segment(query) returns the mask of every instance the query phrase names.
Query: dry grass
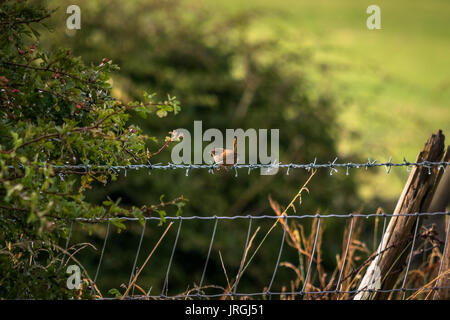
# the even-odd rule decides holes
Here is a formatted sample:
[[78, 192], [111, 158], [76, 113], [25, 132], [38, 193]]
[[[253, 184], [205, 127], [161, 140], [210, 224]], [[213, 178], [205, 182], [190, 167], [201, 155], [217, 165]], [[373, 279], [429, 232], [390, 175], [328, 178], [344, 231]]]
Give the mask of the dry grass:
[[[353, 291], [357, 289], [367, 267], [376, 256], [377, 241], [376, 236], [379, 227], [381, 215], [375, 218], [373, 248], [369, 249], [363, 239], [362, 227], [367, 220], [353, 216], [353, 231], [349, 240], [350, 224], [350, 218], [345, 227], [342, 239], [341, 252], [336, 255], [336, 267], [329, 275], [324, 269], [322, 257], [323, 234], [325, 229], [325, 224], [323, 220], [318, 236], [315, 255], [313, 259], [314, 276], [310, 278], [306, 286], [305, 292], [333, 291], [340, 290], [340, 294], [333, 293], [315, 294], [306, 294], [305, 299], [315, 300], [319, 299], [344, 300], [353, 298], [354, 293], [342, 293], [344, 291]], [[438, 278], [438, 272], [442, 256], [439, 250], [444, 244], [438, 239], [434, 226], [427, 229], [423, 227], [421, 233], [416, 241], [416, 247], [414, 251], [410, 270], [406, 279], [405, 288], [421, 288], [409, 295], [408, 299], [432, 299], [433, 290], [429, 290], [435, 285], [437, 279], [450, 272], [444, 269]], [[283, 293], [288, 286], [291, 290], [280, 298], [289, 300], [296, 298], [293, 292], [298, 292], [304, 284], [307, 264], [311, 256], [314, 238], [316, 232], [317, 218], [312, 222], [312, 228], [309, 234], [305, 234], [304, 227], [294, 221], [286, 228], [288, 245], [296, 250], [298, 255], [298, 263], [283, 261], [280, 266], [292, 269], [297, 277], [288, 285], [283, 287]], [[269, 197], [270, 204], [276, 214], [280, 216], [280, 205]], [[402, 299], [403, 292], [397, 291], [391, 293], [388, 299]], [[394, 288], [400, 288], [405, 274], [401, 274]], [[343, 265], [345, 253], [347, 254], [344, 267]], [[342, 273], [341, 281], [337, 280]], [[382, 210], [377, 210], [380, 215]]]

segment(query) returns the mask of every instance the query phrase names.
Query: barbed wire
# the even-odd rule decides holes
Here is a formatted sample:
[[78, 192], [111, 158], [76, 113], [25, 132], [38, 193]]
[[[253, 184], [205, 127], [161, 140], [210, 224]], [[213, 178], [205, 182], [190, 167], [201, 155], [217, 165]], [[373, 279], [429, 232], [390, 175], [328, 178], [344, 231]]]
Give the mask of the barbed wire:
[[[317, 163], [316, 158], [313, 162], [304, 164], [296, 163], [292, 163], [284, 164], [280, 162], [276, 162], [268, 164], [235, 164], [226, 168], [235, 170], [236, 176], [239, 169], [248, 169], [248, 175], [252, 170], [259, 169], [275, 169], [282, 168], [286, 169], [286, 173], [288, 176], [291, 169], [303, 169], [309, 171], [313, 169], [330, 169], [330, 175], [338, 171], [338, 168], [345, 168], [348, 176], [350, 169], [385, 167], [388, 175], [393, 167], [406, 167], [408, 171], [412, 167], [423, 167], [428, 169], [430, 175], [433, 168], [445, 169], [450, 163], [445, 161], [433, 162], [428, 161], [414, 162], [410, 162], [405, 159], [401, 162], [392, 162], [390, 157], [389, 162], [383, 162], [377, 163], [377, 160], [370, 160], [370, 157], [367, 162], [363, 163], [345, 162], [347, 163], [337, 163], [338, 157], [334, 161], [326, 163]], [[154, 164], [150, 163], [144, 164], [116, 165], [98, 164], [57, 165], [47, 164], [55, 170], [68, 170], [89, 172], [102, 171], [106, 171], [116, 173], [123, 171], [125, 175], [132, 170], [148, 170], [149, 174], [154, 170], [174, 170], [179, 169], [186, 170], [186, 176], [189, 175], [190, 170], [207, 169], [212, 174], [217, 170], [223, 167], [221, 164], [214, 163], [210, 164], [181, 164], [169, 163], [165, 164], [159, 163]], [[10, 168], [14, 168], [12, 165]]]

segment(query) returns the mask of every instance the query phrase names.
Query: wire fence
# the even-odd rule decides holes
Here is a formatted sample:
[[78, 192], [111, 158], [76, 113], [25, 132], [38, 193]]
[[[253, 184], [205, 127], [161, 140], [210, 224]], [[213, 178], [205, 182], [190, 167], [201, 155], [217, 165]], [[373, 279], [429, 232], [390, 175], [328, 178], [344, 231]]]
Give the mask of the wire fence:
[[[344, 273], [349, 251], [352, 244], [352, 236], [355, 218], [363, 218], [367, 219], [376, 217], [383, 219], [382, 238], [385, 233], [388, 219], [393, 217], [410, 216], [418, 219], [422, 217], [443, 216], [450, 215], [450, 212], [417, 212], [419, 213], [397, 214], [380, 213], [370, 214], [317, 214], [295, 215], [247, 215], [225, 216], [185, 216], [145, 217], [127, 287], [133, 287], [135, 278], [139, 275], [136, 268], [138, 259], [141, 254], [145, 231], [150, 221], [161, 222], [162, 219], [178, 224], [175, 240], [171, 249], [169, 261], [166, 269], [164, 282], [160, 294], [132, 295], [123, 295], [123, 299], [201, 299], [234, 298], [238, 299], [249, 298], [270, 298], [274, 297], [283, 298], [288, 297], [298, 299], [319, 299], [333, 294], [338, 299], [343, 295], [350, 299], [361, 292], [376, 293], [403, 293], [402, 299], [405, 299], [407, 294], [433, 292], [450, 287], [438, 287], [432, 284], [419, 287], [406, 287], [406, 281], [414, 253], [416, 241], [420, 236], [418, 230], [419, 222], [417, 222], [413, 235], [411, 248], [408, 256], [406, 269], [400, 288], [382, 289], [366, 288], [347, 290], [340, 286], [349, 275]], [[214, 222], [199, 283], [190, 291], [179, 294], [168, 295], [168, 285], [172, 267], [184, 221], [196, 221], [200, 222], [210, 221]], [[234, 282], [219, 293], [205, 293], [208, 286], [204, 284], [215, 241], [216, 232], [220, 225], [218, 221], [236, 221], [238, 220], [248, 220], [248, 228], [246, 239], [241, 255], [241, 263]], [[272, 275], [263, 291], [249, 292], [237, 292], [237, 288], [243, 272], [247, 268], [245, 264], [251, 241], [254, 222], [264, 220], [282, 222], [283, 232]], [[301, 290], [281, 291], [272, 291], [280, 264], [287, 236], [288, 222], [301, 220], [310, 219], [315, 225], [314, 241], [309, 253], [304, 256], [308, 258], [306, 273]], [[311, 277], [314, 267], [316, 250], [321, 222], [330, 219], [351, 219], [346, 242], [346, 247], [341, 258], [340, 269], [332, 287], [319, 290], [312, 286]], [[95, 275], [92, 282], [97, 283], [110, 233], [110, 221], [115, 218], [90, 219], [82, 218], [75, 219], [79, 223], [102, 223], [107, 225], [99, 260]], [[362, 267], [379, 255], [385, 252], [378, 252], [371, 256], [352, 272]], [[446, 237], [440, 246], [447, 246], [450, 223], [446, 228]], [[443, 260], [441, 257], [437, 279], [447, 270], [442, 270]], [[137, 221], [139, 218], [129, 217], [119, 217], [125, 221]], [[72, 225], [70, 225], [69, 238], [72, 233]], [[110, 299], [104, 298], [99, 294], [99, 299]], [[95, 293], [93, 285], [91, 293]], [[69, 239], [66, 244], [67, 249]]]
[[[429, 161], [410, 162], [405, 159], [401, 162], [392, 162], [391, 159], [386, 162], [378, 162], [369, 158], [367, 162], [363, 163], [356, 163], [352, 162], [340, 163], [337, 162], [338, 158], [335, 158], [332, 162], [324, 163], [317, 163], [315, 158], [314, 162], [302, 164], [298, 163], [293, 163], [283, 164], [279, 162], [267, 164], [235, 164], [227, 168], [235, 170], [235, 176], [238, 177], [238, 169], [247, 169], [247, 173], [250, 174], [252, 170], [259, 169], [285, 169], [288, 176], [291, 169], [303, 169], [309, 171], [313, 169], [330, 169], [330, 176], [341, 168], [346, 170], [346, 175], [349, 175], [350, 169], [385, 167], [387, 175], [393, 167], [404, 167], [408, 170], [412, 167], [420, 167], [427, 168], [430, 175], [432, 167], [445, 170], [450, 163], [446, 161], [433, 162]], [[56, 170], [72, 170], [71, 174], [78, 171], [88, 172], [105, 171], [117, 174], [123, 172], [126, 177], [127, 172], [133, 170], [148, 170], [149, 175], [154, 170], [185, 170], [188, 177], [190, 170], [206, 169], [212, 174], [219, 169], [224, 167], [220, 164], [215, 163], [209, 164], [179, 164], [169, 163], [165, 164], [159, 163], [154, 164], [150, 163], [146, 164], [114, 165], [101, 164], [97, 165], [90, 164], [64, 165], [48, 165]]]
[[[101, 273], [101, 269], [110, 233], [110, 220], [133, 221], [143, 221], [141, 233], [128, 283], [128, 289], [134, 285], [137, 277], [137, 262], [141, 254], [145, 231], [149, 221], [163, 221], [178, 222], [177, 231], [170, 255], [161, 292], [159, 295], [130, 295], [126, 294], [121, 298], [128, 299], [194, 299], [272, 297], [290, 297], [304, 299], [313, 297], [322, 298], [327, 295], [334, 295], [339, 299], [343, 294], [351, 298], [362, 292], [375, 293], [379, 292], [390, 293], [401, 292], [404, 300], [407, 293], [434, 291], [450, 288], [433, 286], [428, 284], [421, 287], [411, 288], [406, 287], [409, 272], [418, 234], [419, 221], [417, 221], [404, 275], [400, 288], [383, 289], [365, 288], [360, 288], [353, 290], [346, 290], [341, 288], [342, 284], [348, 277], [344, 272], [352, 242], [352, 233], [354, 229], [354, 218], [383, 218], [382, 241], [385, 234], [388, 219], [393, 217], [412, 216], [417, 218], [450, 215], [450, 212], [416, 212], [418, 213], [396, 214], [379, 213], [367, 214], [328, 214], [276, 215], [194, 216], [170, 216], [160, 217], [152, 216], [140, 218], [127, 216], [110, 218], [106, 217], [93, 219], [83, 218], [76, 218], [75, 223], [106, 223], [107, 225], [99, 260], [91, 286], [92, 294], [99, 293], [95, 285]], [[200, 222], [215, 221], [213, 227], [199, 283], [191, 290], [182, 294], [168, 295], [168, 285], [170, 278], [170, 273], [177, 250], [178, 241], [184, 221], [196, 221]], [[241, 262], [234, 283], [220, 293], [206, 293], [204, 283], [215, 241], [215, 237], [220, 221], [236, 221], [239, 220], [248, 220], [248, 229], [241, 256]], [[252, 241], [252, 228], [253, 222], [263, 220], [275, 221], [275, 224], [282, 220], [283, 232], [272, 275], [263, 291], [251, 292], [237, 292], [237, 288], [242, 275], [248, 266], [244, 264]], [[289, 221], [310, 219], [316, 223], [315, 228], [314, 241], [308, 253], [303, 253], [307, 259], [307, 267], [301, 290], [281, 291], [272, 291], [281, 261], [281, 257], [285, 246]], [[321, 222], [330, 219], [351, 219], [345, 247], [337, 276], [331, 288], [316, 289], [311, 283], [311, 278]], [[367, 162], [361, 163], [348, 162], [339, 164], [336, 157], [333, 161], [326, 163], [317, 163], [316, 158], [313, 162], [304, 164], [292, 163], [284, 164], [280, 163], [260, 164], [235, 164], [227, 168], [235, 171], [235, 176], [238, 177], [238, 169], [246, 169], [249, 175], [253, 169], [269, 168], [278, 168], [285, 169], [288, 176], [291, 169], [303, 169], [309, 171], [313, 169], [328, 169], [331, 176], [342, 168], [348, 176], [351, 169], [364, 169], [384, 167], [388, 175], [393, 167], [405, 167], [408, 171], [412, 167], [421, 167], [427, 169], [431, 175], [433, 167], [443, 171], [450, 163], [445, 161], [437, 162], [424, 161], [410, 162], [404, 159], [403, 162], [392, 162], [392, 157], [386, 162], [378, 162], [369, 158]], [[149, 175], [154, 170], [185, 170], [188, 177], [190, 170], [207, 169], [210, 174], [223, 167], [219, 164], [199, 164], [149, 163], [147, 164], [117, 165], [95, 165], [89, 164], [67, 165], [47, 165], [60, 172], [61, 178], [66, 174], [71, 174], [79, 172], [92, 172], [105, 171], [115, 174], [123, 172], [126, 177], [128, 171], [135, 170], [148, 170]], [[384, 251], [378, 251], [367, 259], [352, 272], [364, 267], [372, 260], [379, 255], [383, 255]], [[443, 262], [442, 257], [436, 279], [449, 270], [442, 270]], [[450, 225], [447, 225], [444, 246], [444, 251], [447, 246]], [[66, 243], [66, 251], [72, 234], [73, 220], [70, 225], [69, 236]], [[103, 298], [100, 293], [99, 298], [108, 299]]]

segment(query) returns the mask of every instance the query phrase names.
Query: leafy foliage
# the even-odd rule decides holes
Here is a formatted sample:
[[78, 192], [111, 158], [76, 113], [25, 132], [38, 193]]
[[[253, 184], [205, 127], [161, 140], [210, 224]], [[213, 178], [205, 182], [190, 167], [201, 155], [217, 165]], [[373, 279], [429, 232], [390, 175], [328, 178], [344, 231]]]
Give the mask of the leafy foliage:
[[[152, 155], [144, 144], [150, 137], [143, 134], [140, 128], [129, 123], [130, 113], [134, 111], [142, 116], [164, 117], [171, 113], [177, 114], [180, 110], [178, 101], [172, 96], [166, 101], [156, 101], [155, 95], [145, 93], [142, 100], [126, 103], [111, 97], [110, 74], [120, 68], [105, 57], [100, 63], [87, 65], [67, 49], [59, 48], [51, 52], [41, 49], [39, 27], [48, 27], [42, 22], [53, 13], [42, 6], [34, 5], [26, 1], [3, 1], [0, 6], [0, 221], [0, 297], [13, 298], [66, 298], [82, 294], [68, 290], [65, 285], [64, 271], [60, 266], [63, 250], [58, 244], [68, 233], [68, 222], [78, 217], [99, 218], [127, 215], [139, 217], [158, 210], [157, 206], [124, 208], [119, 206], [119, 201], [105, 201], [100, 204], [93, 204], [86, 201], [84, 194], [96, 181], [104, 185], [116, 179], [116, 173], [111, 171], [97, 172], [75, 172], [68, 169], [55, 169], [50, 165], [83, 164], [94, 164], [124, 165], [149, 161]], [[122, 229], [123, 224], [118, 220], [112, 223]], [[177, 204], [183, 201], [182, 197], [172, 203]]]

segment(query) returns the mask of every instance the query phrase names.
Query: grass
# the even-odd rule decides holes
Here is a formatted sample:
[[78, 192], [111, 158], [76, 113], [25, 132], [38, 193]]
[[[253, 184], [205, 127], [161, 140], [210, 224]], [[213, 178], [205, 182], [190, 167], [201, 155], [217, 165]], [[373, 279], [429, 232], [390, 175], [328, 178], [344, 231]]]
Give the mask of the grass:
[[[346, 106], [339, 111], [338, 121], [343, 130], [339, 134], [339, 150], [341, 155], [355, 155], [364, 159], [368, 157], [379, 160], [388, 160], [391, 155], [394, 161], [401, 161], [405, 158], [414, 159], [429, 136], [441, 128], [448, 133], [450, 116], [450, 61], [447, 56], [450, 51], [450, 21], [448, 17], [450, 2], [442, 0], [432, 0], [425, 4], [418, 0], [411, 1], [401, 0], [395, 2], [383, 0], [375, 2], [380, 6], [382, 30], [369, 31], [366, 27], [366, 8], [373, 2], [369, 1], [341, 0], [332, 2], [324, 0], [307, 0], [303, 1], [289, 0], [271, 1], [267, 0], [229, 1], [203, 0], [203, 4], [217, 12], [217, 16], [235, 13], [244, 10], [262, 10], [253, 27], [254, 37], [263, 38], [271, 33], [281, 40], [280, 50], [295, 50], [307, 47], [313, 48], [315, 62], [329, 64], [332, 71], [323, 76], [339, 93]], [[407, 172], [399, 171], [388, 177], [381, 171], [374, 177], [359, 176], [362, 186], [359, 194], [368, 200], [378, 197], [391, 200], [397, 197], [407, 176]]]
[[134, 276], [133, 279], [122, 296], [121, 299], [122, 300], [126, 297], [131, 289], [135, 284], [141, 272], [150, 259], [157, 248], [173, 224], [173, 222], [170, 222], [168, 226], [166, 228], [164, 232], [150, 253], [147, 257], [145, 261], [142, 265], [138, 271]]

